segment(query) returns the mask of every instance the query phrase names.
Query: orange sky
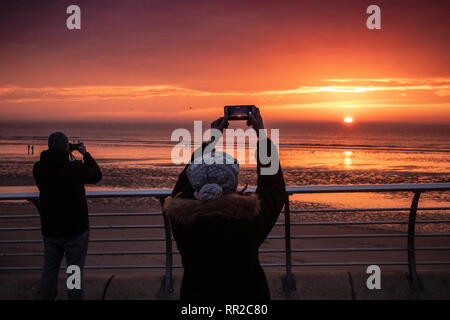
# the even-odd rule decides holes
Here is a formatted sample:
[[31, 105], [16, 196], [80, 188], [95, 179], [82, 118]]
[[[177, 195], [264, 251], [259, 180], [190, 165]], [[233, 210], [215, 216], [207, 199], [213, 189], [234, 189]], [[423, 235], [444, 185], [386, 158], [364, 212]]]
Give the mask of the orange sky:
[[[34, 3], [23, 1], [2, 1], [0, 25], [0, 120], [79, 120], [162, 121], [208, 119], [221, 115], [225, 104], [255, 104], [262, 108], [264, 116], [274, 120], [299, 120], [340, 121], [346, 116], [352, 116], [357, 121], [439, 121], [450, 122], [449, 23], [448, 1], [377, 1], [381, 8], [382, 30], [369, 31], [365, 26], [367, 1], [169, 1], [41, 1]], [[74, 2], [82, 8], [82, 31], [68, 31], [65, 26], [65, 8]]]

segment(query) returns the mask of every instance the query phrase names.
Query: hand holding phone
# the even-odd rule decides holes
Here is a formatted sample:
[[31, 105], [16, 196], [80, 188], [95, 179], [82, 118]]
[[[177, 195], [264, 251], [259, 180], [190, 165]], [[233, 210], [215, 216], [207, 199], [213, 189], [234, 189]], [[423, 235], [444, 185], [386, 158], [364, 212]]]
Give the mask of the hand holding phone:
[[248, 118], [247, 125], [250, 126], [250, 125], [253, 127], [259, 137], [259, 131], [260, 129], [264, 129], [264, 126], [262, 116], [261, 116], [259, 108], [255, 107], [254, 111], [253, 113], [249, 115], [249, 120]]

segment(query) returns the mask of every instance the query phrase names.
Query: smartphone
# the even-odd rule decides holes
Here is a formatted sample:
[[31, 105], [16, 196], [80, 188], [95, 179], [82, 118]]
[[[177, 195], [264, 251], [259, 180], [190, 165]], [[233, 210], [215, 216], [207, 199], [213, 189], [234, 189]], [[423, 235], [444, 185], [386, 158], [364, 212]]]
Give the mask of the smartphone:
[[79, 150], [79, 148], [81, 145], [81, 143], [69, 143], [69, 151], [71, 152], [77, 150]]
[[230, 106], [225, 106], [224, 109], [224, 116], [228, 116], [228, 120], [248, 120], [250, 115], [253, 113], [256, 107], [255, 105], [232, 105]]

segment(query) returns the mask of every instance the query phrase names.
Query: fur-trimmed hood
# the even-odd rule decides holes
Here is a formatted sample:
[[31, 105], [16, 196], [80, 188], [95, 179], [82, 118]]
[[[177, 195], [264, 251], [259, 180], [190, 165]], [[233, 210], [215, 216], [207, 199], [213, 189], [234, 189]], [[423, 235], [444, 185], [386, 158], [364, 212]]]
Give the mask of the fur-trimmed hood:
[[170, 197], [165, 200], [164, 205], [164, 211], [172, 221], [183, 224], [192, 223], [198, 218], [207, 217], [218, 217], [239, 220], [247, 220], [252, 218], [259, 214], [260, 208], [259, 199], [256, 194], [249, 194], [231, 193], [223, 196], [217, 200], [211, 201], [199, 200], [176, 197]]

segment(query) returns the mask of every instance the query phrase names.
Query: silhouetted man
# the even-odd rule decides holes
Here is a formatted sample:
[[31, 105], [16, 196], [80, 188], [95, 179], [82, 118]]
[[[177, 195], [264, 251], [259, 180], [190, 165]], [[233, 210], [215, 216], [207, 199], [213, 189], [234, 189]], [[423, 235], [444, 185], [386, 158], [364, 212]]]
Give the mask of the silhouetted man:
[[[39, 161], [34, 164], [33, 173], [35, 180], [40, 192], [39, 211], [41, 219], [41, 230], [43, 235], [45, 252], [42, 276], [41, 299], [55, 299], [57, 292], [58, 275], [62, 258], [65, 253], [67, 265], [75, 265], [79, 267], [82, 275], [88, 244], [89, 230], [88, 210], [84, 184], [99, 182], [102, 177], [101, 170], [95, 161], [86, 150], [84, 144], [79, 144], [77, 149], [83, 156], [83, 161], [73, 161], [69, 159], [69, 143], [66, 135], [60, 132], [55, 132], [48, 137], [48, 145], [49, 149], [42, 152]], [[81, 289], [68, 289], [68, 299], [82, 299], [83, 284], [81, 276]]]

